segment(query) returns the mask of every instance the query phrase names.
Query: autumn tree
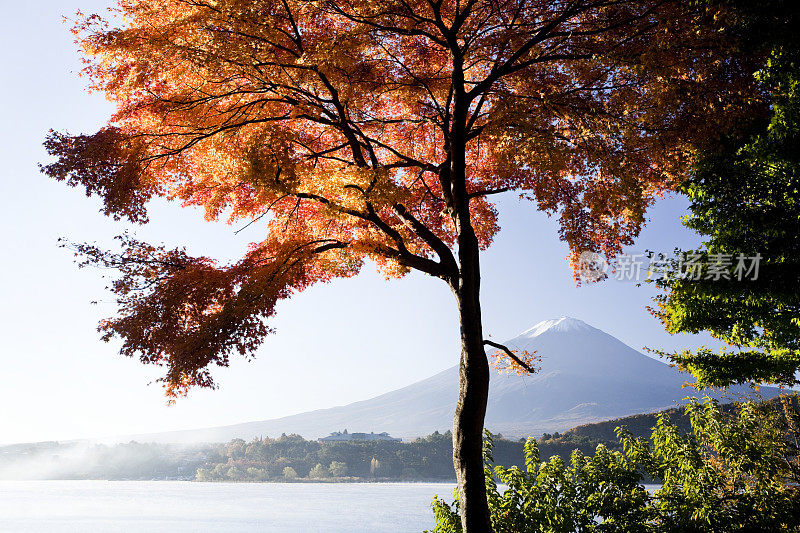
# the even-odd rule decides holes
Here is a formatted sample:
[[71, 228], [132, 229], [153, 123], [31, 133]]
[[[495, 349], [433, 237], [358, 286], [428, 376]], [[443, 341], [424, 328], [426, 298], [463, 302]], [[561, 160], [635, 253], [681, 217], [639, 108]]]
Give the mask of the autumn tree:
[[[207, 219], [251, 224], [263, 235], [240, 261], [227, 265], [121, 235], [119, 252], [78, 244], [86, 262], [117, 268], [118, 314], [99, 325], [106, 339], [120, 337], [122, 354], [165, 367], [166, 393], [175, 396], [194, 386], [214, 387], [210, 367], [228, 365], [232, 353], [251, 354], [271, 330], [266, 323], [278, 302], [316, 283], [355, 275], [369, 259], [387, 276], [401, 276], [413, 269], [443, 280], [454, 293], [461, 326], [460, 389], [452, 434], [464, 532], [488, 531], [490, 527], [483, 473], [482, 436], [489, 382], [480, 304], [480, 254], [498, 232], [498, 214], [490, 196], [511, 190], [557, 218], [573, 264], [584, 249], [612, 256], [635, 237], [654, 198], [685, 179], [695, 145], [726, 126], [750, 92], [741, 62], [722, 55], [717, 29], [725, 14], [690, 1], [650, 0], [121, 0], [110, 22], [94, 15], [80, 18], [74, 31], [87, 59], [86, 71], [93, 89], [104, 93], [117, 107], [107, 126], [92, 135], [50, 134], [45, 145], [56, 160], [43, 168], [47, 175], [102, 197], [105, 215], [144, 224], [148, 199], [157, 196], [204, 208]], [[516, 365], [526, 361], [499, 347]]]

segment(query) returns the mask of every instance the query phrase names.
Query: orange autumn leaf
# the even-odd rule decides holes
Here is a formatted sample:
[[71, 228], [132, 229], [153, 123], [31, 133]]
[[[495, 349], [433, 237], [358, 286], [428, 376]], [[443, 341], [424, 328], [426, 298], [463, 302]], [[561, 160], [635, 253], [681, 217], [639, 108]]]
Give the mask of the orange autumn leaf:
[[[265, 323], [279, 302], [315, 283], [356, 275], [366, 260], [374, 263], [387, 276], [399, 277], [413, 269], [444, 280], [474, 315], [479, 307], [479, 251], [490, 245], [500, 228], [492, 195], [510, 190], [559, 220], [560, 237], [568, 244], [573, 264], [584, 249], [612, 256], [636, 237], [655, 198], [674, 187], [690, 173], [693, 149], [733, 124], [753, 91], [744, 61], [729, 61], [720, 45], [719, 14], [695, 3], [676, 1], [424, 0], [119, 0], [113, 20], [81, 15], [73, 31], [86, 59], [84, 74], [116, 107], [105, 128], [85, 136], [52, 132], [44, 145], [55, 159], [43, 172], [102, 198], [105, 215], [146, 223], [148, 200], [160, 197], [203, 209], [208, 220], [227, 220], [254, 235], [250, 249], [239, 261], [226, 264], [122, 237], [119, 251], [111, 252], [80, 244], [77, 249], [89, 263], [117, 269], [121, 276], [111, 285], [119, 300], [119, 313], [99, 326], [106, 339], [121, 337], [123, 354], [166, 367], [167, 392], [174, 395], [194, 386], [214, 387], [210, 366], [226, 366], [232, 353], [250, 356], [271, 330]], [[479, 319], [468, 324], [469, 346], [482, 347]]]
[[491, 366], [498, 372], [507, 374], [528, 375], [532, 373], [538, 373], [541, 369], [541, 357], [535, 351], [531, 352], [523, 350], [510, 350], [518, 361], [502, 351], [498, 350], [489, 354]]

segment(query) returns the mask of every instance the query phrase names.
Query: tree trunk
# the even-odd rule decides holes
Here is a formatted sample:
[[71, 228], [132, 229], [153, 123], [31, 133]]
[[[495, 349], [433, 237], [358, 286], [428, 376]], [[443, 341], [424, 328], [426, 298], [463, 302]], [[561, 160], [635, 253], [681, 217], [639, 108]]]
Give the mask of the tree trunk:
[[464, 73], [463, 56], [456, 42], [451, 42], [453, 57], [453, 109], [452, 124], [447, 148], [449, 163], [442, 188], [449, 188], [453, 220], [457, 236], [458, 250], [458, 276], [450, 281], [458, 303], [461, 335], [460, 384], [459, 396], [454, 418], [453, 441], [453, 460], [458, 482], [461, 520], [463, 533], [492, 533], [483, 468], [483, 426], [489, 392], [489, 368], [483, 344], [480, 301], [480, 246], [472, 224], [470, 209], [470, 199], [467, 188], [467, 168], [466, 159], [468, 136], [468, 121], [471, 99], [466, 93]]
[[461, 520], [464, 533], [492, 533], [483, 468], [483, 426], [489, 392], [489, 367], [484, 348], [479, 296], [480, 280], [477, 240], [473, 234], [468, 237], [469, 243], [463, 241], [459, 250], [461, 269], [457, 287], [453, 288], [458, 302], [461, 334], [461, 353], [459, 369], [460, 383], [459, 396], [454, 418], [453, 441], [453, 460], [458, 482]]

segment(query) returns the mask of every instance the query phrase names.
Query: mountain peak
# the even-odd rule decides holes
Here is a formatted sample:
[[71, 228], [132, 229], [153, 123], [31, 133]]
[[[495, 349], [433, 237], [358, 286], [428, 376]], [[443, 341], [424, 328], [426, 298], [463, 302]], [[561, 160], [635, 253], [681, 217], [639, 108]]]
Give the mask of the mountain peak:
[[531, 328], [521, 333], [518, 337], [532, 338], [536, 337], [548, 331], [562, 332], [585, 331], [593, 328], [581, 320], [566, 316], [559, 317], [561, 318], [545, 320], [536, 324]]

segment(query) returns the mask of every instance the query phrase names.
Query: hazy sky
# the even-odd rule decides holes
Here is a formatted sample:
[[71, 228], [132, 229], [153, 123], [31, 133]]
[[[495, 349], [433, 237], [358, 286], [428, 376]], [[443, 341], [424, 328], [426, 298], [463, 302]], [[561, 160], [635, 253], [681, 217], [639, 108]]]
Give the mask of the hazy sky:
[[[159, 385], [149, 385], [159, 370], [119, 356], [116, 345], [99, 342], [96, 322], [114, 311], [98, 269], [77, 270], [70, 253], [57, 247], [58, 236], [103, 243], [126, 227], [98, 214], [99, 201], [40, 175], [36, 163], [47, 160], [41, 144], [49, 128], [90, 133], [103, 124], [111, 108], [100, 94], [87, 95], [72, 37], [61, 18], [76, 11], [101, 12], [112, 3], [99, 0], [40, 0], [36, 2], [4, 2], [0, 30], [0, 117], [2, 122], [0, 212], [3, 258], [0, 264], [0, 359], [0, 443], [90, 437], [200, 427], [271, 418], [361, 400], [406, 385], [456, 364], [458, 332], [453, 298], [442, 282], [416, 275], [387, 283], [369, 267], [359, 277], [315, 287], [280, 305], [273, 325], [278, 332], [264, 343], [253, 363], [234, 357], [231, 368], [216, 371], [220, 390], [195, 392], [168, 408]], [[699, 345], [706, 338], [668, 336], [646, 310], [653, 289], [615, 280], [577, 289], [565, 260], [566, 246], [557, 240], [554, 222], [510, 194], [500, 199], [502, 232], [483, 259], [483, 313], [487, 336], [506, 340], [542, 320], [567, 314], [584, 320], [639, 350], [646, 346], [670, 349]], [[152, 207], [150, 224], [135, 231], [145, 240], [187, 246], [190, 252], [232, 259], [260, 235], [255, 225], [235, 236], [233, 227], [205, 223], [200, 212], [160, 203]], [[678, 218], [686, 206], [682, 199], [667, 199], [657, 205], [635, 249], [671, 250], [676, 246], [689, 247], [698, 240], [680, 225]]]

